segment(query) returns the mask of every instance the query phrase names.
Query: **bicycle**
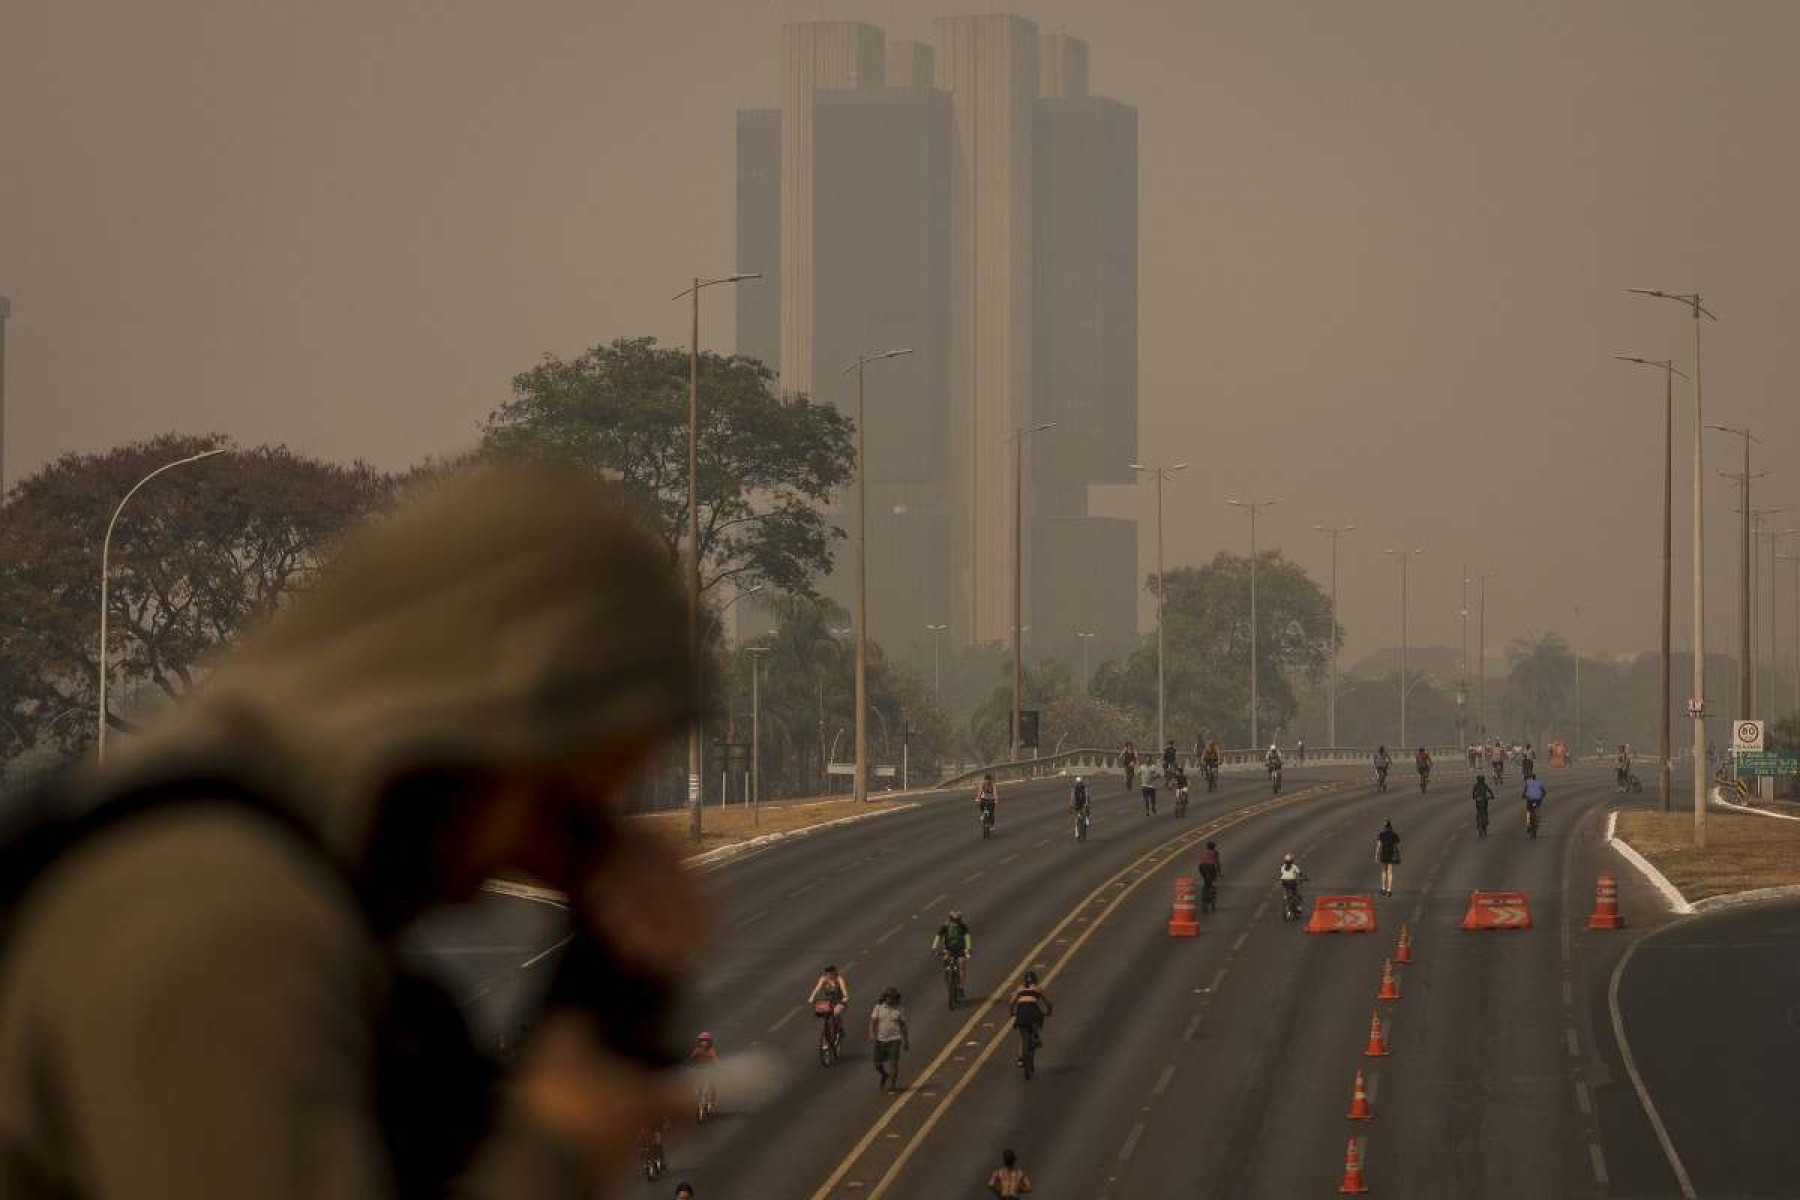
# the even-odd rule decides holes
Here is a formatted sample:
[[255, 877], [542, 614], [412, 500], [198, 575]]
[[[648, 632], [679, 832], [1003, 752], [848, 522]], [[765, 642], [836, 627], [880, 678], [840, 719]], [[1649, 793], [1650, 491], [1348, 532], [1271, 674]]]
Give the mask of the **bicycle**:
[[1280, 795], [1282, 788], [1282, 768], [1278, 766], [1270, 769], [1270, 776], [1272, 795]]
[[1189, 789], [1183, 785], [1177, 788], [1175, 807], [1175, 816], [1180, 817], [1186, 816], [1189, 799]]
[[1019, 1028], [1022, 1044], [1019, 1062], [1024, 1080], [1029, 1081], [1035, 1076], [1035, 1054], [1041, 1043], [1041, 1039], [1035, 1027], [1027, 1025]]
[[1124, 789], [1128, 794], [1136, 786], [1137, 778], [1137, 772], [1135, 764], [1127, 763], [1123, 767]]
[[1489, 820], [1489, 814], [1486, 805], [1476, 807], [1475, 824], [1478, 837], [1483, 838], [1487, 836]]
[[955, 955], [946, 952], [943, 956], [943, 968], [949, 1009], [953, 1011], [958, 1007], [963, 997], [963, 956]]
[[1539, 828], [1539, 819], [1538, 808], [1531, 806], [1527, 806], [1526, 821], [1526, 829], [1528, 838], [1537, 839]]
[[1383, 793], [1387, 792], [1388, 788], [1388, 768], [1384, 766], [1376, 767], [1376, 783], [1378, 792]]
[[653, 1182], [660, 1178], [666, 1168], [661, 1130], [651, 1127], [640, 1129], [638, 1144], [641, 1171], [646, 1181]]
[[1421, 770], [1419, 773], [1419, 789], [1421, 794], [1425, 794], [1428, 789], [1430, 777], [1430, 770]]
[[1203, 874], [1199, 900], [1201, 913], [1211, 913], [1216, 909], [1217, 895], [1216, 876]]
[[1211, 793], [1217, 791], [1218, 779], [1218, 764], [1208, 763], [1203, 766], [1203, 773], [1205, 778], [1207, 791]]
[[981, 835], [984, 840], [991, 838], [994, 829], [996, 816], [994, 807], [990, 805], [982, 805], [980, 812], [980, 821]]
[[716, 1090], [709, 1081], [701, 1083], [695, 1087], [696, 1123], [703, 1123], [716, 1112], [717, 1104]]
[[821, 1021], [821, 1027], [818, 1052], [822, 1067], [830, 1067], [840, 1060], [842, 1043], [844, 1034], [841, 1020], [835, 1010], [835, 1005], [829, 1001], [817, 1001], [814, 1005], [815, 1016]]
[[1157, 792], [1155, 787], [1151, 784], [1146, 783], [1141, 789], [1145, 816], [1154, 816], [1157, 811]]
[[1077, 841], [1086, 842], [1091, 825], [1091, 817], [1089, 809], [1085, 808], [1078, 809], [1075, 815], [1075, 836]]
[[1298, 885], [1289, 886], [1284, 885], [1284, 904], [1283, 917], [1284, 921], [1296, 921], [1301, 919], [1304, 914], [1304, 904]]

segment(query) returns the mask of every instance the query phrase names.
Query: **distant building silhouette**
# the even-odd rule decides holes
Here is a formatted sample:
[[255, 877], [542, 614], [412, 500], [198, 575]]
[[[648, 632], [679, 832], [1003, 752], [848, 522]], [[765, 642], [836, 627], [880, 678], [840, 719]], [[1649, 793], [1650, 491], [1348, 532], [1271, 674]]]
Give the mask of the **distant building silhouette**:
[[[947, 621], [956, 644], [1005, 640], [1011, 633], [1013, 458], [1006, 440], [1016, 427], [1054, 420], [1059, 428], [1032, 438], [1027, 449], [1024, 619], [1033, 651], [1077, 658], [1076, 630], [1094, 631], [1103, 651], [1135, 636], [1138, 592], [1136, 522], [1087, 515], [1089, 485], [1130, 483], [1137, 446], [1137, 149], [1135, 108], [1088, 95], [1086, 43], [1014, 16], [988, 15], [937, 18], [934, 45], [886, 40], [881, 30], [861, 22], [813, 22], [783, 26], [781, 108], [739, 112], [737, 148], [737, 268], [765, 272], [764, 284], [736, 290], [739, 350], [777, 368], [783, 388], [848, 407], [853, 385], [841, 372], [860, 352], [910, 346], [916, 354], [871, 369], [867, 382], [871, 634], [891, 646], [923, 639], [925, 625]], [[827, 589], [847, 596], [848, 568]]]

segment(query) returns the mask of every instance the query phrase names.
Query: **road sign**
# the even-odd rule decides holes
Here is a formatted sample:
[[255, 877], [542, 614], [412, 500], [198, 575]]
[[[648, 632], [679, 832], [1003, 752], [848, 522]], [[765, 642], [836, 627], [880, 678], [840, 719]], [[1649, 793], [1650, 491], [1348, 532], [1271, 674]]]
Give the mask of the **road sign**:
[[1466, 930], [1508, 929], [1532, 929], [1528, 899], [1524, 893], [1508, 891], [1473, 891], [1470, 895], [1469, 907], [1460, 927]]
[[1690, 718], [1701, 718], [1704, 714], [1704, 700], [1696, 697], [1690, 697], [1687, 702], [1687, 713]]
[[827, 774], [833, 776], [853, 776], [855, 772], [855, 766], [854, 762], [844, 763], [833, 762], [828, 764], [826, 770]]
[[1313, 913], [1306, 927], [1307, 933], [1371, 933], [1377, 930], [1376, 916], [1371, 896], [1367, 894], [1321, 895], [1316, 899]]
[[1759, 720], [1741, 719], [1733, 723], [1733, 752], [1760, 751], [1764, 748], [1764, 723]]
[[1735, 758], [1735, 772], [1738, 777], [1792, 777], [1800, 774], [1800, 754], [1792, 751], [1748, 751], [1738, 753]]

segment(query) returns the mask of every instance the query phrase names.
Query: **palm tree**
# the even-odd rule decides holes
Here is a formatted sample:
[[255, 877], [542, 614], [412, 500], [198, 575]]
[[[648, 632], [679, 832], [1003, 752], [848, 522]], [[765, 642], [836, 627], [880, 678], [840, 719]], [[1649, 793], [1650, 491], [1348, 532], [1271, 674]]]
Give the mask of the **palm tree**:
[[1559, 635], [1552, 633], [1534, 639], [1518, 639], [1511, 643], [1507, 652], [1511, 665], [1503, 702], [1503, 710], [1508, 720], [1535, 745], [1542, 747], [1545, 731], [1568, 718], [1573, 689], [1574, 657], [1568, 645]]

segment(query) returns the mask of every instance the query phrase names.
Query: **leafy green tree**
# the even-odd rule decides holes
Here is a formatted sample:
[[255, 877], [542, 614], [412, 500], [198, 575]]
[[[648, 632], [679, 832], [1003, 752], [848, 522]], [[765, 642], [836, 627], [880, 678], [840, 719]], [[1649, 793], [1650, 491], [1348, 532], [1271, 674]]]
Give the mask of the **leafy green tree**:
[[1508, 652], [1511, 667], [1502, 700], [1502, 713], [1509, 729], [1517, 731], [1514, 735], [1539, 746], [1544, 744], [1546, 730], [1571, 728], [1574, 669], [1574, 657], [1567, 644], [1559, 635], [1553, 633], [1534, 639], [1522, 639], [1512, 642]]
[[[831, 565], [831, 542], [843, 534], [828, 523], [821, 510], [853, 474], [852, 421], [828, 406], [778, 394], [771, 370], [749, 357], [700, 355], [700, 427], [697, 476], [703, 591], [711, 592], [724, 582], [742, 590], [761, 584], [773, 591], [812, 596], [815, 582]], [[492, 414], [484, 427], [483, 453], [576, 464], [616, 480], [643, 504], [674, 562], [686, 541], [689, 354], [643, 338], [617, 340], [568, 360], [551, 357], [513, 378], [513, 397]]]
[[1407, 718], [1409, 745], [1402, 746], [1399, 740], [1399, 672], [1374, 679], [1351, 676], [1339, 678], [1338, 730], [1340, 743], [1347, 746], [1385, 746], [1398, 758], [1420, 746], [1456, 745], [1458, 737], [1458, 715], [1454, 691], [1425, 675], [1408, 672]]
[[[1136, 737], [1140, 719], [1135, 712], [1083, 690], [1075, 677], [1073, 665], [1055, 658], [1026, 664], [1021, 686], [1021, 708], [1039, 711], [1040, 756], [1046, 756], [1060, 749], [1114, 748], [1128, 738]], [[1012, 704], [1011, 662], [1007, 662], [997, 673], [1001, 679], [969, 720], [969, 742], [975, 758], [983, 763], [1005, 760], [1010, 748]]]
[[[1249, 557], [1220, 552], [1209, 564], [1167, 571], [1165, 599], [1165, 705], [1167, 734], [1185, 748], [1208, 734], [1231, 746], [1246, 746], [1249, 740], [1250, 564]], [[1280, 549], [1259, 553], [1257, 573], [1257, 671], [1260, 732], [1269, 736], [1291, 723], [1298, 709], [1294, 679], [1315, 678], [1326, 668], [1334, 641], [1342, 637], [1332, 623], [1329, 595]], [[1140, 721], [1154, 722], [1156, 703], [1156, 647], [1153, 635], [1121, 663], [1107, 663], [1095, 671], [1093, 693], [1140, 716]], [[1153, 576], [1148, 585], [1153, 594], [1160, 584]]]
[[[229, 451], [146, 485], [131, 501], [113, 532], [109, 591], [109, 658], [123, 695], [140, 683], [168, 697], [179, 697], [203, 673], [205, 658], [314, 577], [346, 528], [385, 501], [388, 478], [364, 465], [339, 466], [303, 457], [278, 446]], [[19, 483], [0, 512], [0, 682], [6, 689], [3, 715], [9, 755], [48, 737], [69, 748], [92, 735], [96, 688], [101, 546], [116, 505], [137, 482], [159, 465], [229, 443], [223, 437], [168, 434], [98, 454], [66, 454]], [[127, 722], [114, 710], [108, 721], [123, 728]]]

